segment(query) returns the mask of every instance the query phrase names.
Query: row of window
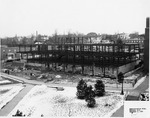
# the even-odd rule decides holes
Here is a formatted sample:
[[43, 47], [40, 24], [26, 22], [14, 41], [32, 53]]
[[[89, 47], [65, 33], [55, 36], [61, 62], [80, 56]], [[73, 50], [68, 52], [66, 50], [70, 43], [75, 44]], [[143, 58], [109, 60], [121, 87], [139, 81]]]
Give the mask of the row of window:
[[16, 49], [12, 50], [9, 49], [7, 52], [7, 50], [3, 50], [3, 53], [8, 52], [17, 52], [17, 50]]
[[[79, 46], [81, 45], [77, 46], [79, 45], [73, 46], [64, 46], [66, 45], [62, 46], [58, 46], [58, 45], [53, 46], [49, 45], [48, 47], [43, 46], [35, 47], [32, 48], [32, 51], [40, 51], [53, 50], [57, 50], [55, 51], [59, 50], [72, 51], [86, 51], [101, 52], [119, 52], [117, 51], [124, 52], [129, 52], [130, 49], [130, 52], [134, 52], [134, 50], [139, 50], [139, 49], [138, 45], [125, 46], [121, 47], [115, 46], [91, 46], [93, 45], [89, 46]], [[29, 47], [28, 49], [24, 49], [20, 51], [31, 51]]]
[[126, 43], [144, 43], [144, 41], [142, 40], [126, 40]]

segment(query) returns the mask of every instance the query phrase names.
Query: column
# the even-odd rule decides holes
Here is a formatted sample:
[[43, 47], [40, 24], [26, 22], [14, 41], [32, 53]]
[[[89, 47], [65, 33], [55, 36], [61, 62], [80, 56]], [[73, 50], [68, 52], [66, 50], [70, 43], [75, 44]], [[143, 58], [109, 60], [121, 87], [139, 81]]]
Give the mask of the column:
[[145, 72], [149, 72], [149, 27], [150, 17], [146, 18], [146, 23], [145, 34], [144, 47], [144, 68]]

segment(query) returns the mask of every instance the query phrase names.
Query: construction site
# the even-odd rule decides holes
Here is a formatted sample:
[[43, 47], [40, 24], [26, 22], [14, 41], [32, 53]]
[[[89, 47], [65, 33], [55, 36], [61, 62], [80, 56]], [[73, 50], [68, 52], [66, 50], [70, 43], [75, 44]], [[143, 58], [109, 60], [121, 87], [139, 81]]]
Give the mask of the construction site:
[[[21, 53], [21, 57], [26, 59], [28, 63], [35, 63], [44, 64], [46, 69], [51, 69], [53, 68], [55, 70], [74, 73], [76, 70], [76, 68], [80, 68], [81, 72], [81, 74], [85, 74], [90, 73], [85, 71], [89, 68], [91, 72], [92, 76], [93, 75], [101, 73], [105, 76], [108, 70], [113, 74], [118, 68], [124, 65], [135, 63], [134, 66], [139, 63], [140, 57], [140, 48], [139, 44], [84, 44], [84, 38], [82, 37], [74, 37], [70, 38], [70, 39], [68, 37], [64, 38], [56, 39], [58, 42], [54, 44], [46, 44], [26, 45], [19, 45], [19, 49], [18, 53]], [[124, 74], [125, 73], [133, 69], [133, 65], [132, 67], [128, 67], [128, 69], [124, 68], [123, 69], [118, 71], [124, 71]], [[78, 40], [78, 42], [74, 41]]]

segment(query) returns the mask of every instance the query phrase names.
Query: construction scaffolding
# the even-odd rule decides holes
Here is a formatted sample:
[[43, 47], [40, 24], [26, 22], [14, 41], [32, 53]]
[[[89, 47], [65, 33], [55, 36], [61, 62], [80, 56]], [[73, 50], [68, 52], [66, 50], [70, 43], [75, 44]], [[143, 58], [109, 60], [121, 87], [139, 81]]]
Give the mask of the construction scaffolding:
[[[80, 66], [82, 69], [82, 74], [84, 74], [84, 70], [85, 66], [86, 66], [90, 67], [93, 74], [94, 76], [94, 67], [96, 67], [101, 68], [105, 76], [105, 69], [108, 68], [112, 68], [114, 69], [120, 66], [139, 60], [139, 58], [140, 50], [139, 44], [96, 44], [88, 43], [90, 44], [85, 44], [83, 38], [71, 38], [72, 40], [67, 39], [69, 38], [59, 38], [59, 40], [56, 40], [55, 44], [46, 44], [26, 45], [18, 45], [19, 49], [18, 53], [21, 53], [22, 57], [25, 57], [22, 55], [26, 55], [26, 59], [28, 63], [29, 62], [45, 64], [45, 67], [48, 68], [52, 67], [57, 69], [57, 66], [62, 65], [63, 65], [64, 72], [68, 65], [72, 65], [72, 71], [73, 73], [76, 66]], [[69, 43], [68, 40], [70, 41]]]

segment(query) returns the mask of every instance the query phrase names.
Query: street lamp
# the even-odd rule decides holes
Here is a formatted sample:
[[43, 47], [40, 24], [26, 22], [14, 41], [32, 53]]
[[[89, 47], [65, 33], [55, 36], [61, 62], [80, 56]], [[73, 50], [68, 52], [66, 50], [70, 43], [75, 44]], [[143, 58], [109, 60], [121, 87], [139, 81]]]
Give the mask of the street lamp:
[[124, 95], [123, 86], [124, 76], [122, 72], [121, 71], [118, 75], [118, 82], [123, 84], [122, 85], [121, 95]]

